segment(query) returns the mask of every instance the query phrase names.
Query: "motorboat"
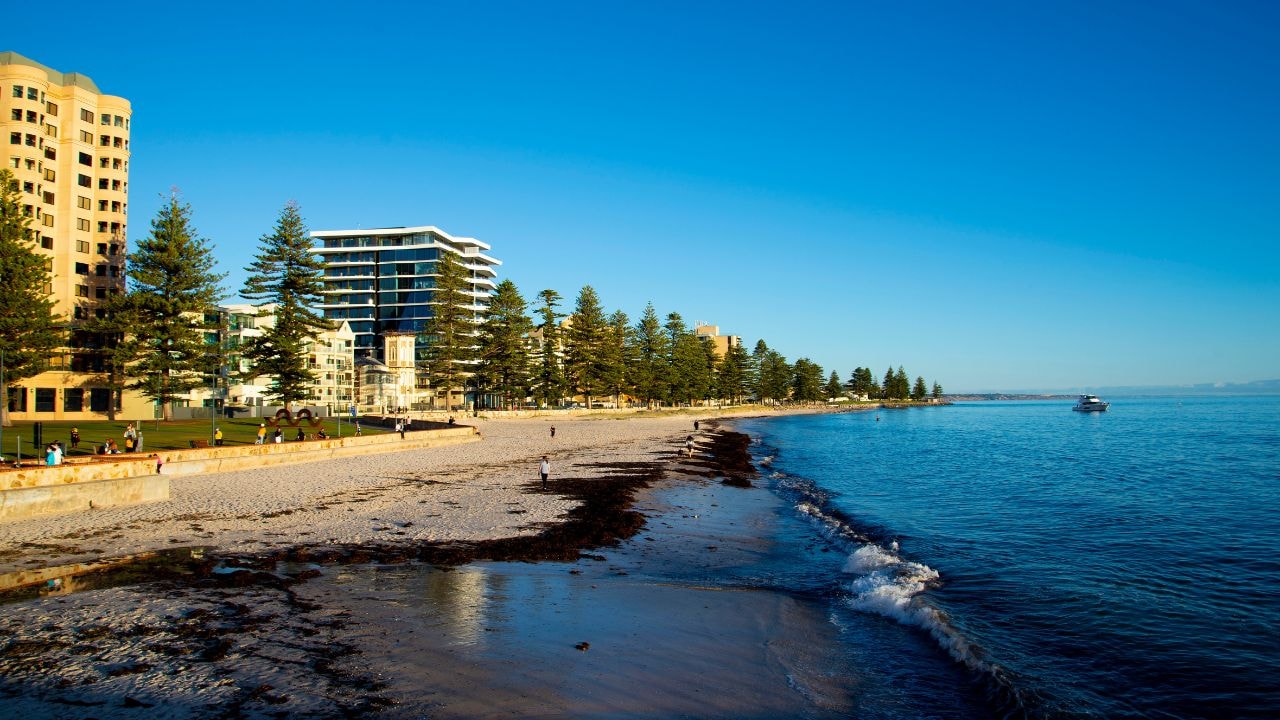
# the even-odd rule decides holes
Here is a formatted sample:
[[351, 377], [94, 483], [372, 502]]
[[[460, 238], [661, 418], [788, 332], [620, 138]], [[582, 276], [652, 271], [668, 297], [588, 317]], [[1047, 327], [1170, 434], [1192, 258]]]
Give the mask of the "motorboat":
[[1072, 409], [1079, 412], [1105, 412], [1109, 407], [1109, 403], [1101, 400], [1097, 396], [1082, 394], [1079, 397], [1077, 402]]

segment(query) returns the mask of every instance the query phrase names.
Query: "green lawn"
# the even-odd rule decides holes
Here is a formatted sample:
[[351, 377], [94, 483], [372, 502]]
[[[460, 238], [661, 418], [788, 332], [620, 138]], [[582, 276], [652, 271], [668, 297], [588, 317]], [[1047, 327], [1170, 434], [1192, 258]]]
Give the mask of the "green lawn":
[[[100, 421], [86, 422], [60, 421], [43, 423], [43, 443], [62, 441], [69, 455], [88, 455], [108, 439], [114, 439], [120, 450], [124, 451], [124, 431], [130, 420], [123, 419], [115, 422]], [[192, 440], [211, 441], [212, 429], [210, 420], [177, 420], [168, 422], [142, 421], [140, 429], [143, 437], [143, 452], [189, 448]], [[261, 418], [219, 419], [218, 424], [224, 434], [223, 445], [253, 444]], [[17, 448], [17, 438], [21, 437], [23, 457], [34, 456], [32, 444], [32, 422], [15, 422], [13, 426], [3, 428], [3, 455], [12, 459]], [[321, 426], [330, 437], [338, 437], [338, 424], [335, 418], [326, 418], [319, 426], [313, 427], [305, 422], [302, 427], [307, 435], [315, 434]], [[81, 439], [78, 449], [72, 449], [69, 438], [72, 427], [78, 428]], [[362, 424], [364, 434], [388, 433], [392, 429]], [[345, 417], [341, 423], [341, 436], [348, 437], [354, 433], [354, 427]], [[286, 425], [282, 429], [285, 441], [295, 441], [297, 429]], [[268, 424], [267, 440], [270, 441], [273, 428]]]

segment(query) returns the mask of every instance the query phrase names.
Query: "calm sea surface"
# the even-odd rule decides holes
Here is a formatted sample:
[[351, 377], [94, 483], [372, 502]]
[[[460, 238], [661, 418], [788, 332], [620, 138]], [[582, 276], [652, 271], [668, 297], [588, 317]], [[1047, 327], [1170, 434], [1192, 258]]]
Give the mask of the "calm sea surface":
[[737, 421], [735, 426], [755, 437], [757, 458], [795, 519], [776, 572], [761, 581], [829, 595], [833, 620], [843, 626], [860, 664], [875, 667], [867, 682], [867, 717], [980, 717], [1219, 718], [1280, 717], [1280, 398], [1113, 398], [1109, 413], [1072, 413], [1070, 402], [964, 403], [955, 406]]

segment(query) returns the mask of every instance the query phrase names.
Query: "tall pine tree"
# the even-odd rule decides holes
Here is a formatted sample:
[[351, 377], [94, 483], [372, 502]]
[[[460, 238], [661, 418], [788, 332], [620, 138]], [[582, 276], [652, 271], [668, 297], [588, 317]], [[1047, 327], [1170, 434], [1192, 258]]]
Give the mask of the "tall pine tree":
[[632, 361], [631, 352], [632, 348], [628, 340], [628, 327], [629, 319], [623, 311], [617, 310], [609, 316], [603, 355], [604, 361], [602, 369], [604, 386], [607, 392], [612, 395], [615, 408], [621, 404], [621, 395], [628, 390], [628, 371]]
[[562, 362], [561, 333], [559, 324], [564, 315], [558, 312], [558, 307], [562, 298], [554, 289], [544, 289], [538, 296], [542, 303], [537, 312], [538, 321], [537, 329], [541, 336], [540, 342], [536, 350], [536, 365], [533, 383], [533, 394], [539, 405], [545, 407], [559, 405], [565, 394], [565, 383]]
[[589, 409], [593, 398], [607, 391], [605, 346], [609, 333], [609, 326], [596, 293], [589, 284], [581, 289], [567, 332], [565, 367], [570, 386], [575, 392], [583, 395]]
[[323, 278], [324, 264], [314, 252], [297, 204], [291, 201], [282, 209], [273, 232], [260, 238], [260, 249], [253, 263], [246, 269], [248, 273], [241, 295], [246, 298], [274, 304], [274, 326], [266, 328], [261, 336], [250, 339], [242, 354], [254, 363], [254, 375], [266, 375], [272, 378], [266, 395], [277, 399], [288, 409], [293, 403], [310, 399], [316, 375], [309, 369], [307, 343], [318, 334], [332, 328], [332, 323], [320, 316], [312, 307], [323, 302]]
[[716, 377], [718, 394], [723, 398], [734, 404], [739, 403], [748, 392], [748, 377], [750, 356], [740, 343], [731, 343], [718, 363]]
[[191, 209], [174, 192], [152, 220], [150, 234], [139, 242], [129, 257], [127, 272], [129, 291], [126, 301], [131, 330], [141, 350], [141, 358], [133, 369], [135, 379], [128, 385], [160, 405], [164, 421], [172, 420], [171, 403], [205, 382], [210, 368], [211, 349], [205, 339], [205, 333], [218, 331], [216, 305], [225, 296], [219, 286], [226, 274], [214, 272], [214, 255], [211, 243], [198, 235], [191, 223]]
[[669, 340], [663, 329], [652, 303], [648, 303], [640, 320], [632, 330], [632, 340], [635, 358], [632, 370], [632, 382], [636, 396], [650, 408], [668, 395], [668, 372]]
[[486, 317], [480, 328], [476, 377], [480, 389], [498, 393], [504, 407], [515, 409], [528, 393], [530, 377], [530, 356], [527, 337], [534, 326], [526, 313], [526, 303], [513, 281], [504, 278], [492, 295]]
[[8, 384], [40, 373], [51, 354], [66, 343], [66, 335], [54, 310], [54, 302], [50, 295], [51, 276], [50, 261], [35, 250], [34, 236], [29, 228], [29, 218], [24, 214], [17, 182], [8, 169], [0, 169], [0, 353], [3, 361], [4, 383], [0, 385], [0, 425], [9, 426], [8, 404]]
[[841, 395], [843, 390], [843, 386], [836, 371], [832, 369], [826, 388], [826, 394], [828, 399], [833, 399]]
[[446, 411], [454, 408], [452, 397], [466, 373], [465, 366], [474, 358], [476, 325], [473, 311], [468, 307], [474, 301], [468, 293], [472, 288], [468, 272], [452, 252], [441, 249], [436, 263], [435, 287], [432, 296], [432, 315], [428, 320], [424, 331], [428, 338], [426, 364], [427, 374], [438, 398], [443, 391]]

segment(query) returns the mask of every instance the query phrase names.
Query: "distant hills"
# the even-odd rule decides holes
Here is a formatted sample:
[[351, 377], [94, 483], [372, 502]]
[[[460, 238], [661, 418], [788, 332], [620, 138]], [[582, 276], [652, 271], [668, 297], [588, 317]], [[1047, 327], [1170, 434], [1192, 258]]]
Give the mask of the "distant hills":
[[1240, 383], [1206, 383], [1182, 385], [1122, 386], [1087, 387], [1076, 389], [1061, 389], [1042, 391], [1016, 391], [989, 393], [949, 394], [945, 398], [952, 400], [1024, 400], [1047, 399], [1073, 399], [1081, 393], [1092, 393], [1103, 397], [1114, 396], [1204, 395], [1271, 395], [1280, 394], [1280, 378]]

